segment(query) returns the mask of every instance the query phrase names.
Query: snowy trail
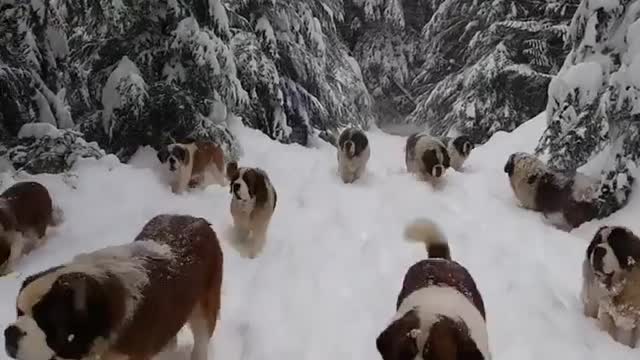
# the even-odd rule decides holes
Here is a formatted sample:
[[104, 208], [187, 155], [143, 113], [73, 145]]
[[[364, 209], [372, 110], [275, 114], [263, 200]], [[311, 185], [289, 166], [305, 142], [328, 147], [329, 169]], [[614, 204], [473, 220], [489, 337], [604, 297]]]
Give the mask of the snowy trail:
[[[403, 225], [418, 216], [429, 216], [440, 224], [450, 241], [453, 258], [469, 269], [483, 295], [487, 310], [490, 344], [495, 359], [630, 359], [639, 353], [619, 345], [597, 329], [594, 322], [583, 317], [579, 297], [581, 279], [580, 266], [587, 243], [599, 223], [590, 223], [568, 234], [544, 225], [539, 215], [517, 207], [502, 166], [512, 151], [531, 151], [542, 130], [544, 119], [539, 116], [511, 134], [501, 133], [472, 153], [464, 173], [448, 172], [445, 186], [436, 190], [404, 172], [404, 138], [373, 131], [369, 134], [372, 150], [368, 174], [357, 184], [343, 185], [336, 174], [336, 150], [325, 143], [318, 150], [273, 142], [255, 130], [234, 128], [245, 150], [240, 164], [265, 168], [278, 192], [278, 202], [263, 255], [254, 260], [242, 259], [226, 242], [222, 242], [225, 259], [222, 312], [212, 343], [212, 358], [225, 360], [340, 359], [379, 359], [374, 340], [394, 313], [395, 300], [407, 267], [426, 256], [423, 247], [402, 240]], [[157, 165], [153, 152], [141, 150], [131, 167], [107, 162], [84, 162], [78, 169], [73, 190], [56, 176], [37, 176], [47, 185], [66, 212], [67, 222], [52, 235], [48, 244], [24, 260], [19, 267], [20, 279], [0, 278], [0, 324], [5, 324], [16, 316], [13, 305], [21, 280], [30, 273], [70, 259], [76, 253], [131, 241], [147, 220], [161, 212], [186, 213], [207, 218], [222, 239], [230, 222], [228, 189], [212, 186], [204, 192], [173, 196], [152, 167]], [[640, 229], [631, 216], [640, 205], [637, 201], [607, 221]], [[189, 351], [190, 334], [183, 329], [183, 351]], [[12, 181], [6, 175], [1, 189]]]

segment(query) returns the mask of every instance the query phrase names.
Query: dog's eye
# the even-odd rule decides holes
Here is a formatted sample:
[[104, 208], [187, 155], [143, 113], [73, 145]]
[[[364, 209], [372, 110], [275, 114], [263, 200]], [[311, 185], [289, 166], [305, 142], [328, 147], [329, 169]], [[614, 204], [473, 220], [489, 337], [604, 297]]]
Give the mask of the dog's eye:
[[24, 313], [21, 309], [17, 308], [17, 317], [23, 316], [24, 314]]

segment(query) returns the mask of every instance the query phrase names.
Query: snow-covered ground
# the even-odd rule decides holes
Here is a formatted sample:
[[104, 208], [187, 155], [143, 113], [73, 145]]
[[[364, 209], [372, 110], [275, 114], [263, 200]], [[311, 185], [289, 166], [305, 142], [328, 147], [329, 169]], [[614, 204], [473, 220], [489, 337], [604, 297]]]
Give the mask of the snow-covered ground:
[[[278, 202], [263, 255], [253, 260], [243, 258], [225, 241], [222, 314], [212, 342], [212, 358], [223, 360], [327, 360], [379, 359], [374, 340], [394, 313], [395, 302], [406, 268], [426, 255], [423, 247], [402, 240], [403, 225], [418, 216], [428, 216], [441, 224], [451, 243], [453, 257], [469, 269], [483, 294], [487, 311], [491, 349], [496, 360], [559, 359], [636, 359], [639, 353], [614, 342], [590, 320], [583, 317], [579, 297], [581, 278], [580, 267], [588, 241], [600, 223], [587, 223], [569, 235], [544, 224], [539, 214], [518, 208], [502, 168], [510, 152], [533, 150], [545, 123], [541, 115], [510, 134], [499, 133], [472, 153], [463, 173], [447, 172], [445, 186], [435, 189], [404, 172], [404, 138], [373, 131], [369, 133], [372, 151], [368, 174], [359, 183], [343, 185], [336, 173], [336, 150], [326, 143], [314, 149], [274, 142], [255, 130], [234, 128], [245, 150], [241, 165], [259, 166], [268, 172], [278, 192]], [[40, 176], [65, 211], [66, 222], [54, 232], [47, 245], [25, 258], [18, 268], [19, 278], [0, 278], [0, 325], [15, 317], [14, 303], [20, 281], [29, 274], [67, 260], [78, 253], [131, 241], [147, 220], [159, 213], [185, 213], [207, 218], [222, 237], [230, 223], [228, 188], [215, 187], [181, 196], [173, 195], [159, 174], [154, 152], [142, 149], [128, 166], [106, 160], [81, 162], [74, 177]], [[633, 201], [628, 207], [605, 222], [626, 225], [640, 233], [636, 215], [640, 209], [640, 201]], [[187, 329], [180, 338], [185, 352], [191, 339]], [[5, 174], [0, 189], [15, 181]]]

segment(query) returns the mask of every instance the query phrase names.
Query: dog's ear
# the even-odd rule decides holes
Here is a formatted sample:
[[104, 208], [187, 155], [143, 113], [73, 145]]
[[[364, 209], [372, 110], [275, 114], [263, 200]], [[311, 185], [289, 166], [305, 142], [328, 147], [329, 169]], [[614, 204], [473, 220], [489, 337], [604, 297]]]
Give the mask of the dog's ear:
[[442, 165], [445, 169], [450, 167], [450, 158], [449, 153], [446, 147], [440, 145], [439, 147], [442, 154], [443, 162], [442, 160]]
[[157, 156], [158, 160], [162, 163], [165, 163], [170, 155], [168, 150], [166, 146], [163, 146], [157, 154]]
[[239, 170], [238, 163], [234, 161], [232, 161], [227, 164], [226, 169], [226, 175], [229, 181], [233, 181], [235, 179], [239, 176]]

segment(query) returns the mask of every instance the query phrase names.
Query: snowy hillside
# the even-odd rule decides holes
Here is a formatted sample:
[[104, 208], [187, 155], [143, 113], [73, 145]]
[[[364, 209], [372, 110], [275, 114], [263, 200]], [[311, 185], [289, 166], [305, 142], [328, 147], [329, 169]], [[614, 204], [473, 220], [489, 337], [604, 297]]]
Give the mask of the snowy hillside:
[[[379, 359], [374, 339], [394, 313], [395, 300], [407, 267], [426, 256], [423, 247], [402, 241], [402, 227], [416, 216], [428, 216], [440, 223], [451, 241], [453, 256], [471, 271], [485, 300], [493, 359], [635, 359], [639, 353], [619, 345], [598, 329], [593, 321], [583, 317], [578, 296], [581, 278], [580, 267], [586, 244], [599, 224], [589, 222], [569, 235], [544, 224], [539, 215], [517, 207], [502, 166], [512, 151], [532, 151], [546, 123], [540, 115], [510, 134], [499, 132], [486, 144], [473, 152], [464, 173], [448, 172], [445, 187], [438, 189], [417, 181], [404, 171], [403, 138], [374, 131], [369, 133], [372, 149], [369, 172], [361, 182], [344, 186], [337, 177], [335, 149], [325, 143], [313, 148], [276, 143], [258, 131], [235, 125], [231, 129], [245, 148], [241, 164], [258, 166], [268, 171], [279, 195], [264, 254], [253, 261], [242, 258], [224, 241], [224, 275], [222, 313], [212, 344], [214, 359], [237, 360], [274, 360]], [[215, 186], [183, 196], [174, 196], [162, 181], [153, 150], [138, 151], [130, 165], [121, 165], [108, 158], [79, 161], [75, 177], [40, 175], [35, 178], [45, 183], [66, 212], [67, 222], [53, 234], [48, 244], [25, 259], [18, 268], [19, 278], [0, 278], [0, 323], [6, 323], [15, 316], [14, 303], [20, 281], [29, 274], [67, 260], [79, 252], [131, 241], [147, 220], [161, 212], [186, 213], [207, 218], [222, 238], [230, 222], [228, 189]], [[634, 214], [640, 209], [640, 202], [633, 202], [606, 222], [626, 225], [640, 233]], [[15, 180], [4, 174], [2, 189]], [[185, 347], [191, 340], [187, 330], [183, 329]]]

